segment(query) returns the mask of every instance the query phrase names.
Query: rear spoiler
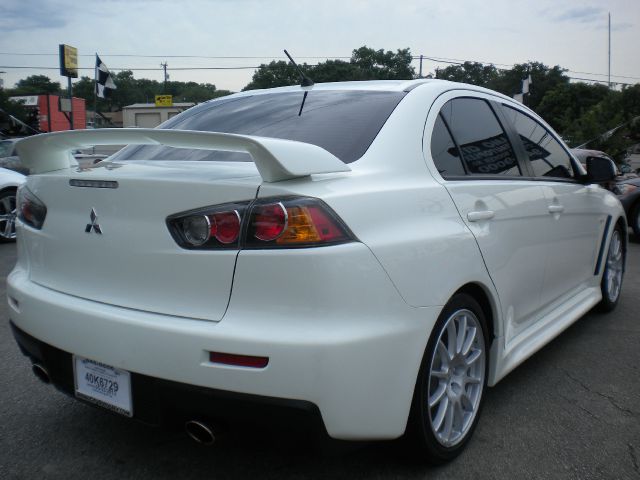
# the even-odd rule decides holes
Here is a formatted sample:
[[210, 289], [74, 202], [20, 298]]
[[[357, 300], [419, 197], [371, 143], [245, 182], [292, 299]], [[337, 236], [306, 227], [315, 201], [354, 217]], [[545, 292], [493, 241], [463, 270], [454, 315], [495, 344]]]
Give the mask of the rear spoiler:
[[249, 153], [251, 155], [261, 176], [265, 182], [275, 182], [314, 174], [351, 171], [348, 166], [328, 151], [313, 144], [273, 138], [212, 132], [160, 129], [115, 128], [113, 129], [83, 130], [67, 131], [36, 135], [17, 142], [16, 148], [21, 161], [33, 174], [42, 173], [68, 168], [77, 164], [70, 151], [97, 145], [123, 145], [128, 144], [151, 145], [163, 145], [175, 147]]

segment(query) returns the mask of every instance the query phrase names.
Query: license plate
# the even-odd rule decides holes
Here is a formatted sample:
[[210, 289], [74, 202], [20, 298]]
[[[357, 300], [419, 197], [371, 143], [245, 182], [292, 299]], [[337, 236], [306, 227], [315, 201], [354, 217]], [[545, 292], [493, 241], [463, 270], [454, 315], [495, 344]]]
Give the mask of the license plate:
[[130, 372], [78, 356], [74, 356], [73, 360], [75, 383], [75, 393], [77, 397], [129, 417], [133, 416], [132, 403]]

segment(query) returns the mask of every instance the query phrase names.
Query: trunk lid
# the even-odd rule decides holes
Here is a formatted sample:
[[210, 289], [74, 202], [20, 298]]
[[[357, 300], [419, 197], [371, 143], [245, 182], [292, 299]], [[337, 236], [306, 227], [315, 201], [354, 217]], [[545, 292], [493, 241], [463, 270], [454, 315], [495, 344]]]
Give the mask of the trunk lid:
[[[47, 215], [42, 230], [21, 229], [28, 256], [31, 280], [46, 287], [71, 295], [117, 306], [170, 315], [216, 321], [222, 318], [227, 308], [238, 250], [203, 251], [185, 250], [176, 244], [166, 225], [166, 216], [200, 207], [253, 199], [262, 180], [252, 162], [146, 162], [118, 163], [102, 162], [98, 168], [74, 168], [28, 177], [28, 187], [47, 206]], [[72, 187], [69, 180], [83, 180], [117, 182], [117, 188]], [[92, 223], [92, 209], [101, 233], [87, 227]]]

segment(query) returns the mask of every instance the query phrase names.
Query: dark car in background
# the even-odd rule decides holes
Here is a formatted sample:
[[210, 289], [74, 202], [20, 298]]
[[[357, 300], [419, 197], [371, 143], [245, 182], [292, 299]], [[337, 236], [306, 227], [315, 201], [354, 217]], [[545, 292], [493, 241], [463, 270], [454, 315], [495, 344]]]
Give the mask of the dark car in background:
[[[617, 196], [624, 208], [627, 218], [628, 224], [633, 230], [636, 235], [640, 237], [640, 178], [636, 173], [625, 174], [619, 173], [614, 182], [604, 186]], [[588, 158], [592, 157], [607, 158], [613, 162], [612, 158], [604, 152], [596, 150], [578, 149], [571, 149], [574, 155], [584, 166]]]

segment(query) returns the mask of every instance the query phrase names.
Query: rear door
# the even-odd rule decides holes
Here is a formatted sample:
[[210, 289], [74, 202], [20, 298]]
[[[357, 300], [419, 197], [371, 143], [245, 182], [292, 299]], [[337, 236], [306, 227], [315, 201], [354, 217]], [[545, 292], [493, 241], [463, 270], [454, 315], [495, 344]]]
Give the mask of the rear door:
[[451, 93], [441, 96], [434, 105], [430, 115], [436, 115], [431, 132], [425, 135], [426, 145], [425, 152], [431, 155], [444, 185], [449, 192], [467, 226], [475, 236], [489, 273], [498, 292], [504, 317], [507, 342], [534, 322], [539, 309], [546, 259], [546, 251], [543, 240], [546, 234], [547, 206], [541, 185], [523, 178], [521, 164], [488, 98], [466, 97], [459, 93]]

